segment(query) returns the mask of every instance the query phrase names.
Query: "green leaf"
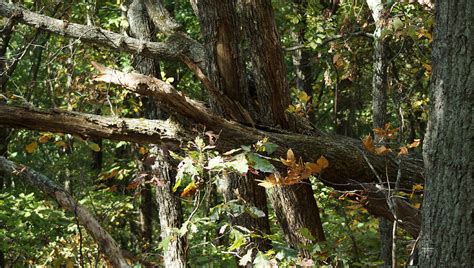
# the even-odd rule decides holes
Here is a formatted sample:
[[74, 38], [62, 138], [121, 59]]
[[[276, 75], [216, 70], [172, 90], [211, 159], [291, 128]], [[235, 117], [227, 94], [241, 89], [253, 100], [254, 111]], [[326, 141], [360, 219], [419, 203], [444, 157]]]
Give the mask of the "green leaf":
[[247, 153], [248, 160], [251, 164], [254, 169], [258, 170], [263, 172], [270, 173], [274, 172], [275, 168], [269, 161], [262, 157], [257, 154], [253, 153], [249, 153], [248, 155]]
[[270, 155], [278, 148], [278, 145], [270, 142], [268, 142], [263, 145], [265, 148], [265, 150], [269, 156]]
[[234, 237], [234, 241], [232, 245], [229, 247], [229, 251], [232, 251], [238, 249], [243, 245], [244, 245], [246, 241], [244, 235], [240, 232], [234, 229], [234, 230], [231, 231], [231, 235]]
[[89, 148], [96, 152], [99, 152], [101, 149], [99, 145], [98, 144], [91, 141], [88, 141], [87, 144]]
[[300, 234], [304, 237], [309, 240], [314, 241], [316, 240], [314, 236], [313, 236], [308, 228], [301, 228], [299, 231]]

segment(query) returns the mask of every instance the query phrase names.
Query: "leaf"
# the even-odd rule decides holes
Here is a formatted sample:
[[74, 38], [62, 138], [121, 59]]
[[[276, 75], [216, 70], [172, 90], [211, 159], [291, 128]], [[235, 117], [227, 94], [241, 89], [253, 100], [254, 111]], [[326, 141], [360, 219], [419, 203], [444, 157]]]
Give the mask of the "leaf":
[[417, 148], [415, 147], [419, 146], [420, 142], [420, 139], [415, 139], [414, 142], [413, 142], [406, 147], [411, 148]]
[[89, 148], [96, 152], [99, 152], [101, 149], [99, 145], [98, 144], [91, 141], [88, 141], [87, 144]]
[[265, 150], [269, 156], [270, 155], [278, 148], [278, 145], [270, 142], [266, 142], [263, 146], [265, 147]]
[[246, 266], [247, 264], [248, 263], [252, 261], [252, 253], [253, 249], [251, 247], [243, 257], [242, 255], [242, 257], [239, 261], [239, 265], [242, 266]]
[[25, 146], [25, 148], [26, 152], [30, 154], [34, 152], [38, 147], [38, 143], [35, 141], [34, 141], [29, 144]]
[[295, 157], [293, 152], [292, 149], [288, 149], [287, 154], [287, 161], [295, 161]]
[[313, 236], [308, 228], [301, 228], [299, 231], [300, 234], [304, 237], [309, 240], [314, 241], [316, 240], [314, 236]]
[[258, 184], [258, 185], [268, 189], [269, 188], [271, 188], [275, 186], [276, 184], [277, 183], [267, 180], [255, 180], [261, 182], [259, 183]]
[[407, 147], [403, 146], [401, 147], [400, 148], [400, 152], [399, 150], [398, 156], [406, 155], [408, 154], [408, 150]]
[[192, 195], [197, 192], [197, 187], [194, 181], [191, 181], [185, 188], [180, 195], [182, 197], [188, 197]]
[[235, 156], [233, 161], [227, 163], [227, 166], [233, 169], [239, 173], [240, 174], [246, 174], [248, 171], [248, 162], [246, 158], [244, 153], [242, 153], [236, 156]]
[[145, 147], [139, 147], [139, 154], [143, 155], [146, 154], [147, 150]]
[[41, 144], [48, 142], [51, 137], [51, 134], [45, 134], [43, 135], [38, 139], [39, 143], [43, 143]]
[[384, 146], [380, 146], [380, 147], [375, 148], [374, 153], [378, 155], [384, 155], [392, 151], [391, 150], [391, 149]]
[[211, 170], [214, 169], [222, 169], [224, 166], [224, 161], [222, 157], [221, 156], [217, 156], [209, 160], [207, 167], [207, 168]]
[[368, 151], [370, 152], [374, 152], [375, 148], [372, 137], [369, 135], [368, 135], [364, 137], [362, 141], [363, 143], [364, 148]]
[[243, 245], [244, 245], [246, 241], [244, 235], [240, 232], [234, 229], [234, 230], [231, 231], [231, 236], [232, 234], [234, 236], [234, 240], [233, 244], [229, 247], [229, 251], [232, 251], [239, 248]]
[[250, 154], [247, 154], [248, 161], [249, 161], [253, 169], [268, 173], [273, 172], [275, 169], [275, 167], [266, 159], [262, 157], [257, 154], [253, 153], [248, 153]]
[[420, 184], [416, 184], [412, 186], [412, 190], [415, 191], [420, 191], [424, 189], [424, 186]]
[[251, 216], [254, 218], [260, 218], [265, 217], [265, 213], [261, 210], [256, 207], [252, 206], [248, 207], [246, 207], [245, 211]]
[[321, 169], [327, 168], [329, 165], [329, 163], [327, 159], [322, 155], [317, 161], [316, 163], [321, 167]]

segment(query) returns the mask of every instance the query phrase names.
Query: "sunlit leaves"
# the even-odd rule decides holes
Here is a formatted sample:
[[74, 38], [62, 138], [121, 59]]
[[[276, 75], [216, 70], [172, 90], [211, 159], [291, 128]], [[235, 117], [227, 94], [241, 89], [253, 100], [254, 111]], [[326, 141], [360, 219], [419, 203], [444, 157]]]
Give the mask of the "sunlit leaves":
[[329, 165], [329, 161], [322, 155], [315, 163], [309, 162], [304, 162], [301, 158], [297, 160], [292, 149], [288, 149], [286, 159], [282, 158], [280, 159], [281, 163], [287, 167], [287, 175], [283, 178], [280, 173], [276, 171], [265, 178], [265, 180], [260, 180], [259, 185], [266, 188], [270, 188], [277, 185], [290, 185], [298, 183], [303, 180], [307, 179], [312, 175], [321, 173], [323, 169], [327, 168]]

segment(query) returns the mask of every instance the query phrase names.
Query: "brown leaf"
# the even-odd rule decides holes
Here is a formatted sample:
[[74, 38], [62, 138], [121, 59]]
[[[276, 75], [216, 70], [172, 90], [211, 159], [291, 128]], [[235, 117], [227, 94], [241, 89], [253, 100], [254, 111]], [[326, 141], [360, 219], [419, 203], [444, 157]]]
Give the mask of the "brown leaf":
[[415, 147], [419, 146], [420, 142], [420, 139], [415, 139], [414, 142], [413, 142], [406, 147], [411, 148], [417, 148]]
[[329, 165], [329, 163], [327, 159], [322, 155], [317, 161], [317, 163], [321, 168], [322, 169], [327, 168]]
[[408, 153], [408, 151], [407, 147], [403, 146], [401, 147], [400, 148], [400, 152], [399, 150], [398, 156], [405, 155], [409, 154]]
[[375, 151], [374, 149], [375, 154], [379, 155], [383, 155], [388, 153], [391, 152], [391, 149], [384, 146], [380, 146], [380, 147], [375, 148]]
[[375, 148], [372, 137], [369, 135], [368, 135], [364, 137], [362, 141], [363, 143], [364, 148], [368, 151], [370, 152], [374, 152]]

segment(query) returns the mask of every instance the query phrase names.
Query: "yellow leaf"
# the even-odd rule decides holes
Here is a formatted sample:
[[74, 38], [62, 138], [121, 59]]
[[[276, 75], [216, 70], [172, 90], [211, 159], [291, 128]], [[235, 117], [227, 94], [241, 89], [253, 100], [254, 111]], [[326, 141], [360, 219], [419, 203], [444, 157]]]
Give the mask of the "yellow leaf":
[[379, 155], [383, 155], [388, 153], [391, 152], [391, 149], [384, 146], [380, 146], [380, 147], [375, 148], [375, 151], [374, 149], [375, 154]]
[[[139, 152], [142, 156], [143, 155], [147, 152], [146, 148], [142, 147], [139, 148]], [[100, 148], [99, 149], [100, 151]]]
[[180, 195], [182, 197], [188, 197], [192, 195], [197, 191], [197, 187], [194, 181], [192, 181], [187, 185]]
[[412, 190], [415, 191], [420, 191], [424, 189], [423, 185], [420, 184], [416, 184], [412, 186]]
[[259, 184], [258, 182], [258, 185], [268, 189], [269, 188], [271, 188], [275, 186], [276, 184], [272, 182], [265, 180], [256, 180], [260, 182]]
[[32, 153], [38, 148], [38, 143], [35, 141], [34, 141], [29, 144], [25, 146], [25, 150], [29, 153], [31, 154]]
[[420, 209], [421, 205], [421, 203], [416, 203], [412, 205], [414, 206], [414, 207], [418, 209]]
[[327, 168], [329, 165], [329, 163], [327, 159], [322, 155], [317, 161], [317, 163], [321, 168], [322, 169]]
[[295, 157], [293, 152], [292, 149], [288, 149], [287, 154], [287, 160], [290, 161], [295, 161]]

